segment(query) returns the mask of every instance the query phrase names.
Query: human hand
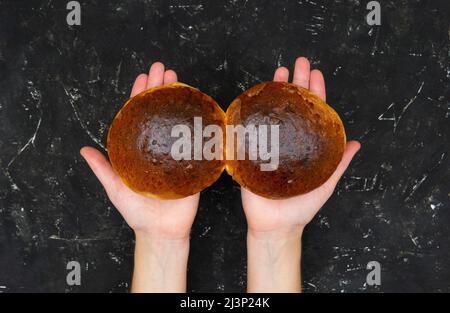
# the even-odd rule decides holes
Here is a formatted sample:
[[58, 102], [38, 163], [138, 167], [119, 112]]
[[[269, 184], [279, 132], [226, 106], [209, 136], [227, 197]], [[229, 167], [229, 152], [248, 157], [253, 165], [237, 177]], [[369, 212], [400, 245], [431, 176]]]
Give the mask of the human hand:
[[[360, 148], [360, 144], [356, 141], [349, 141], [347, 145], [341, 161], [337, 168], [330, 178], [323, 185], [308, 193], [287, 199], [277, 200], [267, 199], [252, 193], [244, 188], [241, 188], [243, 205], [247, 220], [249, 231], [255, 235], [262, 234], [268, 234], [274, 232], [283, 232], [300, 231], [311, 220], [332, 194], [338, 181], [348, 166], [353, 157]], [[314, 70], [310, 71], [310, 62], [305, 58], [301, 57], [296, 60], [293, 77], [293, 83], [308, 89], [325, 101], [326, 97], [324, 77], [319, 70]], [[289, 70], [282, 66], [275, 71], [274, 81], [281, 81], [288, 82]]]
[[[199, 193], [182, 199], [170, 200], [158, 200], [146, 197], [134, 192], [126, 186], [102, 153], [91, 147], [83, 147], [80, 152], [105, 189], [109, 198], [128, 224], [134, 230], [136, 237], [134, 264], [134, 269], [131, 292], [186, 292], [186, 278], [190, 231], [197, 211], [199, 200]], [[148, 75], [140, 74], [136, 79], [132, 88], [131, 97], [147, 89], [176, 82], [178, 77], [173, 70], [166, 70], [162, 63], [156, 61], [151, 67]]]
[[[172, 239], [188, 239], [197, 210], [199, 199], [199, 193], [182, 199], [172, 200], [158, 200], [149, 198], [141, 195], [134, 192], [126, 186], [115, 172], [108, 161], [102, 153], [91, 147], [83, 147], [80, 152], [105, 189], [109, 198], [131, 228], [135, 231], [136, 235], [149, 235], [153, 238]], [[165, 66], [161, 63], [157, 62], [152, 65], [148, 74], [140, 74], [136, 79], [132, 88], [131, 97], [147, 89], [154, 87], [173, 83], [177, 81], [177, 74], [172, 70], [165, 71]]]
[[[277, 200], [267, 199], [252, 193], [244, 188], [241, 188], [242, 201], [248, 225], [247, 242], [247, 292], [301, 292], [301, 239], [304, 226], [311, 221], [315, 215], [332, 194], [338, 181], [348, 166], [351, 160], [360, 147], [359, 143], [355, 141], [349, 141], [346, 146], [342, 160], [333, 174], [323, 185], [308, 193], [287, 199]], [[293, 83], [310, 90], [325, 101], [325, 85], [322, 73], [318, 70], [310, 71], [310, 62], [305, 58], [298, 58], [295, 63]], [[288, 81], [289, 73], [288, 69], [281, 67], [276, 70], [274, 77], [275, 81]]]

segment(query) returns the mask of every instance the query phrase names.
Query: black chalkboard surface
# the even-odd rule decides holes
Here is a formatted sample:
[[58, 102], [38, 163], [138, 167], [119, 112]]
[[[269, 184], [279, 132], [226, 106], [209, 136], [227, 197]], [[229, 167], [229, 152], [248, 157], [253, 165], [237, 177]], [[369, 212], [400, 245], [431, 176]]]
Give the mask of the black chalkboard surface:
[[[281, 64], [291, 68], [296, 57], [303, 55], [324, 72], [327, 84], [327, 100], [343, 118], [348, 138], [360, 140], [362, 148], [339, 184], [335, 193], [307, 228], [304, 235], [302, 260], [303, 284], [306, 292], [401, 292], [450, 291], [450, 206], [449, 5], [448, 1], [381, 1], [381, 25], [368, 25], [368, 1], [281, 0], [277, 1], [81, 1], [81, 25], [67, 25], [67, 0], [17, 1], [0, 2], [0, 292], [124, 292], [129, 290], [133, 260], [133, 234], [109, 201], [103, 189], [79, 154], [81, 146], [91, 145], [104, 151], [109, 124], [129, 94], [131, 85], [136, 75], [147, 70], [150, 63], [159, 60], [177, 71], [180, 80], [211, 94], [225, 110], [233, 98], [256, 83], [272, 79], [274, 69]], [[188, 291], [244, 292], [246, 288], [246, 223], [241, 204], [239, 186], [224, 173], [213, 186], [202, 192], [199, 211], [193, 226], [188, 274]], [[72, 259], [82, 265], [82, 285], [69, 286], [66, 282], [67, 264]], [[381, 286], [371, 286], [366, 283], [369, 261], [377, 261], [381, 267]]]

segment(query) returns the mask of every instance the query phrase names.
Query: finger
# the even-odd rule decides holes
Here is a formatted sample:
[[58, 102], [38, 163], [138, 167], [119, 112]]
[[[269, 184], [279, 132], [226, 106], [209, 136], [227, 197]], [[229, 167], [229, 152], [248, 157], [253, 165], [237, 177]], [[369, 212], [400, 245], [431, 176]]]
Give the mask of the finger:
[[164, 74], [163, 84], [166, 85], [171, 84], [177, 82], [177, 75], [175, 71], [171, 70], [166, 70]]
[[109, 195], [114, 195], [119, 189], [122, 183], [120, 178], [114, 171], [110, 164], [102, 153], [95, 149], [91, 147], [83, 147], [80, 151], [80, 153], [86, 161]]
[[146, 88], [148, 76], [145, 74], [141, 74], [137, 76], [137, 77], [132, 88], [131, 94], [131, 98], [132, 97], [145, 90]]
[[324, 101], [326, 101], [326, 97], [325, 82], [324, 77], [321, 71], [319, 70], [312, 70], [310, 76], [310, 83], [309, 87], [310, 91], [318, 96]]
[[274, 75], [274, 79], [272, 80], [276, 81], [287, 82], [289, 78], [289, 70], [285, 67], [280, 67], [275, 71]]
[[159, 86], [163, 84], [165, 68], [163, 64], [160, 62], [156, 62], [151, 65], [149, 72], [147, 83], [147, 89]]
[[295, 64], [293, 78], [293, 83], [304, 88], [309, 88], [310, 72], [310, 63], [308, 59], [304, 57], [300, 57], [296, 59]]
[[334, 189], [337, 183], [345, 171], [348, 167], [352, 159], [358, 151], [360, 149], [361, 145], [358, 141], [348, 141], [342, 159], [334, 173], [332, 175], [325, 184], [330, 184], [333, 190]]

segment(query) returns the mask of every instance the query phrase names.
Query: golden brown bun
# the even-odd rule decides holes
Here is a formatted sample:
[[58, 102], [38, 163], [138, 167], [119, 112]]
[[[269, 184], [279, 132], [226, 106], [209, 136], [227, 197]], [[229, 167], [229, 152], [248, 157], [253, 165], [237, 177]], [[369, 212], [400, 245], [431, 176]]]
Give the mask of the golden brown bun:
[[244, 92], [233, 101], [227, 111], [227, 125], [270, 124], [279, 124], [279, 165], [276, 171], [261, 171], [259, 164], [268, 162], [259, 160], [248, 160], [248, 147], [246, 147], [246, 160], [228, 160], [226, 166], [228, 173], [243, 187], [254, 193], [267, 198], [276, 199], [287, 198], [306, 193], [320, 186], [332, 175], [340, 161], [344, 151], [346, 139], [343, 125], [338, 115], [330, 106], [307, 90], [296, 85], [282, 82], [265, 82], [257, 85]]
[[[224, 160], [174, 160], [171, 155], [171, 147], [176, 138], [171, 137], [172, 127], [178, 124], [188, 125], [193, 132], [194, 116], [202, 118], [203, 127], [212, 124], [221, 126], [224, 132], [225, 114], [213, 99], [193, 87], [180, 83], [153, 88], [145, 91], [128, 100], [113, 120], [108, 134], [107, 145], [109, 157], [113, 167], [127, 186], [136, 192], [156, 199], [173, 199], [185, 197], [199, 192], [209, 186], [217, 180], [224, 168]], [[193, 148], [193, 134], [191, 142]]]

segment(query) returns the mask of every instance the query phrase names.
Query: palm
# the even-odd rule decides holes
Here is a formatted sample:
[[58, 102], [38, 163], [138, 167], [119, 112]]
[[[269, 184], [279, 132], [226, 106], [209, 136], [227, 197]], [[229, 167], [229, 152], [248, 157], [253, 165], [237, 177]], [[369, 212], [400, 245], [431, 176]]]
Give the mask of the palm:
[[[267, 199], [252, 193], [244, 188], [241, 189], [243, 205], [245, 212], [249, 228], [255, 231], [262, 232], [276, 230], [285, 227], [297, 225], [307, 225], [332, 194], [339, 179], [349, 164], [352, 158], [359, 148], [359, 143], [353, 141], [348, 143], [341, 162], [336, 170], [330, 178], [321, 186], [309, 193], [287, 199], [279, 200], [275, 200]], [[316, 70], [310, 71], [309, 61], [304, 58], [298, 58], [295, 65], [293, 79], [293, 83], [309, 89], [325, 101], [325, 85], [323, 76], [320, 71]], [[287, 69], [282, 67], [277, 69], [274, 76], [274, 80], [279, 81], [288, 81], [289, 73]]]
[[[95, 149], [90, 147], [84, 147], [81, 151], [81, 153], [89, 165], [104, 187], [111, 201], [122, 215], [130, 227], [136, 231], [140, 231], [162, 237], [173, 238], [184, 238], [188, 236], [191, 227], [196, 214], [199, 200], [199, 193], [182, 199], [172, 200], [158, 200], [149, 198], [136, 193], [128, 188], [114, 171], [111, 166], [102, 153]], [[177, 81], [177, 77], [175, 72], [170, 70], [165, 71], [163, 63], [154, 63], [150, 69], [149, 75], [143, 74], [139, 75], [136, 79], [132, 89], [131, 97], [147, 89], [164, 84], [169, 84]]]
[[127, 222], [129, 226], [135, 230], [139, 230], [156, 235], [172, 238], [183, 238], [189, 235], [190, 229], [196, 214], [199, 198], [199, 193], [182, 199], [172, 200], [162, 200], [152, 199], [138, 194], [132, 191], [121, 182], [115, 195], [108, 196]]
[[284, 226], [293, 225], [305, 225], [310, 221], [325, 202], [328, 197], [324, 188], [319, 188], [306, 194], [287, 199], [277, 200], [267, 199], [252, 193], [242, 187], [242, 200], [249, 227], [253, 230], [260, 231], [271, 231]]

